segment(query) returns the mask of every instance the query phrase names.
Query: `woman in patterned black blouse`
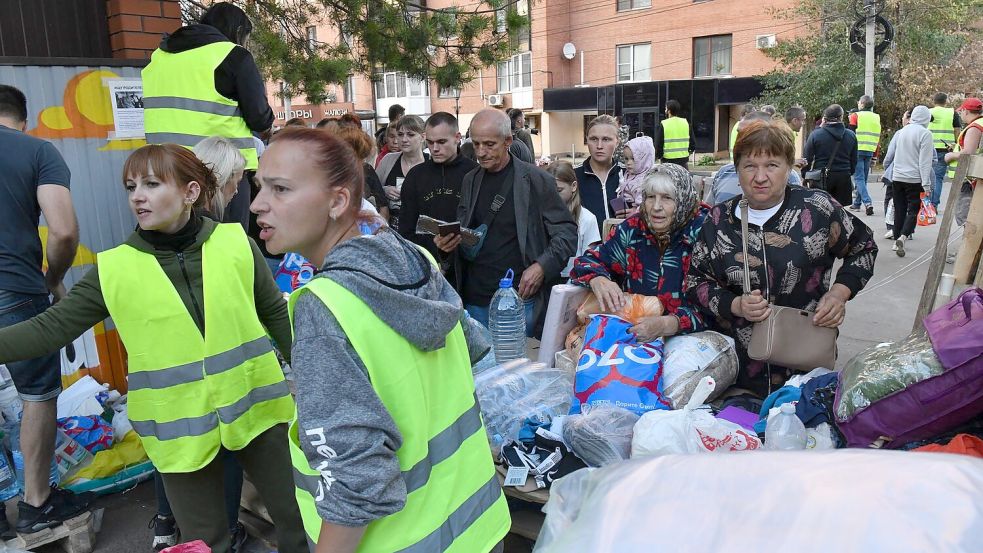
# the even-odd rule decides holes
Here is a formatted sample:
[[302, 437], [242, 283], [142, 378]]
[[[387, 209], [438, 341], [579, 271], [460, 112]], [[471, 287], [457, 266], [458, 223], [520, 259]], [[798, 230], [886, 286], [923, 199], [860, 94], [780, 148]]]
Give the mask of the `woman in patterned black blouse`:
[[[815, 311], [814, 324], [837, 329], [845, 318], [847, 302], [863, 288], [872, 276], [877, 252], [871, 229], [850, 214], [826, 192], [787, 185], [787, 176], [794, 166], [794, 148], [791, 130], [783, 121], [754, 121], [741, 131], [734, 149], [734, 158], [743, 194], [715, 206], [703, 226], [700, 238], [695, 248], [685, 287], [688, 298], [707, 315], [707, 322], [736, 339], [741, 365], [737, 385], [762, 396], [781, 385], [788, 376], [788, 369], [748, 359], [747, 352], [753, 323], [767, 319], [772, 304]], [[752, 290], [743, 290], [744, 271], [739, 200], [747, 197], [749, 204], [748, 260]], [[843, 266], [833, 275], [835, 259], [843, 259]]]

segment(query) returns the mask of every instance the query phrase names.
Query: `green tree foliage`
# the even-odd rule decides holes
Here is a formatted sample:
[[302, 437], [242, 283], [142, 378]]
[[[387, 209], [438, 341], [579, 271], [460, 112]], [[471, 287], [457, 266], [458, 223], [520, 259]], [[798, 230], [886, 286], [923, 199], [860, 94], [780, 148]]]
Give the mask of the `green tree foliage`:
[[[425, 0], [230, 0], [245, 10], [254, 24], [249, 46], [266, 78], [285, 83], [287, 94], [304, 96], [313, 104], [328, 100], [327, 84], [345, 82], [349, 75], [362, 74], [372, 78], [382, 71], [401, 71], [412, 77], [433, 80], [442, 88], [461, 87], [475, 78], [478, 69], [507, 59], [516, 49], [518, 36], [529, 26], [528, 17], [519, 15], [518, 6], [530, 0], [487, 0], [466, 3], [460, 8], [428, 9]], [[194, 21], [211, 2], [207, 0], [182, 0], [185, 21]], [[306, 28], [326, 24], [337, 29], [338, 40], [333, 36], [309, 40]]]
[[[875, 108], [882, 116], [886, 127], [898, 126], [903, 111], [917, 104], [931, 105], [931, 95], [939, 91], [960, 95], [969, 91], [945, 89], [946, 83], [952, 83], [939, 68], [952, 67], [974, 37], [969, 26], [983, 19], [983, 0], [887, 0], [879, 3], [883, 8], [880, 14], [895, 27], [894, 45], [878, 58], [875, 73]], [[764, 76], [765, 91], [757, 101], [775, 104], [782, 109], [800, 104], [812, 116], [818, 116], [827, 105], [838, 103], [848, 110], [856, 107], [856, 101], [864, 92], [864, 58], [851, 51], [849, 40], [850, 29], [858, 19], [858, 4], [862, 6], [862, 0], [801, 0], [797, 7], [777, 12], [778, 17], [804, 23], [794, 38], [781, 41], [766, 53], [778, 63], [778, 68]], [[925, 80], [931, 74], [934, 82]]]

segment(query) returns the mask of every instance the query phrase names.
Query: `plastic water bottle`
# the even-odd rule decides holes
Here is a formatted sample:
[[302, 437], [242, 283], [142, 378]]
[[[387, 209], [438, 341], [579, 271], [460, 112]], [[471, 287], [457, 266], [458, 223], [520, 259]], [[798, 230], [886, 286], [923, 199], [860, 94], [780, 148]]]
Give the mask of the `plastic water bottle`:
[[0, 502], [4, 502], [20, 494], [21, 492], [14, 469], [6, 454], [5, 448], [0, 447]]
[[791, 403], [786, 403], [781, 405], [779, 413], [769, 418], [766, 429], [764, 447], [768, 450], [805, 450], [808, 437], [804, 425], [796, 414], [795, 405]]
[[525, 306], [523, 301], [512, 287], [514, 274], [510, 268], [504, 278], [500, 280], [500, 286], [493, 296], [489, 306], [489, 327], [492, 337], [496, 362], [500, 364], [515, 359], [525, 357], [526, 344], [525, 327]]
[[[13, 466], [16, 476], [17, 484], [22, 491], [24, 489], [25, 469], [25, 464], [19, 441], [20, 435], [20, 422], [8, 425], [6, 429], [9, 433], [10, 441], [10, 448]], [[61, 479], [56, 459], [52, 458], [49, 474], [49, 483], [55, 485], [59, 484]]]

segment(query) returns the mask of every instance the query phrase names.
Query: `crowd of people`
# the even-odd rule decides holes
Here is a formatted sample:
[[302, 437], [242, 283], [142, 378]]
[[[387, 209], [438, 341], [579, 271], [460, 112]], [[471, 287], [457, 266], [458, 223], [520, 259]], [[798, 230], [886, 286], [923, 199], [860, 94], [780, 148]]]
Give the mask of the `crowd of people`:
[[[482, 110], [472, 118], [464, 140], [458, 118], [443, 111], [423, 119], [393, 106], [388, 125], [373, 138], [352, 114], [309, 127], [301, 119], [272, 134], [272, 112], [254, 96], [260, 77], [244, 44], [251, 27], [242, 9], [219, 2], [201, 20], [166, 38], [144, 72], [148, 144], [128, 157], [119, 179], [137, 227], [123, 244], [99, 254], [99, 263], [66, 293], [61, 283], [79, 243], [67, 166], [51, 144], [26, 135], [27, 99], [15, 87], [0, 86], [0, 145], [13, 154], [1, 162], [7, 224], [0, 232], [0, 362], [6, 363], [25, 404], [21, 435], [26, 471], [17, 531], [39, 532], [85, 510], [90, 500], [46, 485], [60, 384], [57, 351], [96, 323], [111, 316], [128, 353], [129, 417], [158, 473], [154, 548], [200, 538], [218, 553], [238, 550], [244, 534], [236, 518], [244, 470], [274, 518], [280, 551], [494, 550], [509, 529], [509, 516], [476, 405], [471, 367], [488, 353], [489, 304], [507, 271], [524, 303], [527, 336], [540, 336], [552, 286], [566, 282], [592, 289], [602, 309], [618, 310], [629, 293], [659, 297], [665, 313], [639, 321], [630, 331], [641, 341], [712, 329], [734, 337], [741, 365], [737, 385], [760, 398], [788, 379], [790, 369], [751, 359], [747, 354], [752, 328], [778, 305], [811, 311], [815, 326], [836, 328], [844, 322], [847, 304], [871, 279], [878, 250], [871, 228], [851, 211], [874, 214], [866, 183], [882, 130], [870, 97], [862, 96], [853, 115], [831, 104], [796, 158], [796, 144], [807, 114], [795, 106], [780, 117], [773, 106], [747, 107], [732, 132], [732, 157], [702, 197], [686, 164], [696, 145], [679, 102], [670, 100], [656, 136], [625, 139], [618, 119], [600, 114], [585, 127], [589, 157], [577, 167], [563, 160], [538, 168], [521, 111]], [[933, 108], [914, 106], [883, 157], [896, 216], [888, 232], [901, 256], [923, 193], [937, 206], [942, 183], [938, 167], [980, 147], [983, 104], [971, 97], [952, 113], [939, 95]], [[300, 253], [318, 268], [317, 275], [285, 301], [273, 278], [280, 256]], [[177, 72], [215, 75], [215, 90], [202, 90], [194, 79], [173, 79]], [[45, 255], [35, 230], [42, 212], [49, 226]], [[276, 354], [289, 363], [297, 385], [291, 394]], [[748, 233], [743, 235], [740, 204], [746, 201]]]

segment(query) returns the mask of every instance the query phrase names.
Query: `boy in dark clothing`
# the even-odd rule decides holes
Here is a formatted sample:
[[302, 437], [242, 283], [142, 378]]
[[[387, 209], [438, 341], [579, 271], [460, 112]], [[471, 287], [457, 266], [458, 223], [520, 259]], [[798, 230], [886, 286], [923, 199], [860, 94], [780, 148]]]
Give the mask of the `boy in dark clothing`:
[[412, 168], [404, 180], [401, 191], [402, 207], [398, 231], [404, 237], [428, 249], [437, 258], [439, 254], [431, 236], [417, 234], [416, 229], [419, 216], [424, 215], [446, 222], [456, 221], [462, 183], [466, 174], [478, 167], [476, 162], [459, 154], [460, 136], [457, 118], [446, 112], [438, 112], [427, 120], [425, 130], [426, 142], [431, 154], [430, 159]]

